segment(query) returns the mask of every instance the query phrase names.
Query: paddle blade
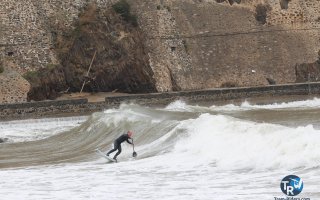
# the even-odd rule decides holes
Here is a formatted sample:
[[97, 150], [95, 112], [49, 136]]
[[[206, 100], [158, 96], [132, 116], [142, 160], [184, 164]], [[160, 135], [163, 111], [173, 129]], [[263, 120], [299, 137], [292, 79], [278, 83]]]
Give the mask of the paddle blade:
[[135, 152], [133, 152], [132, 156], [135, 157], [137, 156], [137, 153]]

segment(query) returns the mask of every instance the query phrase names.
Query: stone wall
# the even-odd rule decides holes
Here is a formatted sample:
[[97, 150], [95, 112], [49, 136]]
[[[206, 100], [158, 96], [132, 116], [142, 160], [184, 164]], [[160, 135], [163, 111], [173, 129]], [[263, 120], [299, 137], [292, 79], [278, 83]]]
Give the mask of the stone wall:
[[12, 104], [4, 104], [0, 105], [0, 120], [13, 120], [31, 118], [40, 118], [56, 116], [56, 117], [63, 116], [89, 115], [94, 112], [100, 111], [108, 107], [104, 102], [92, 103], [88, 103], [87, 99], [80, 99], [76, 100], [71, 100], [49, 101], [35, 102]]
[[0, 102], [3, 103], [11, 103], [22, 102], [26, 102], [27, 98], [27, 92], [29, 91], [30, 85], [24, 78], [22, 78], [20, 74], [14, 70], [13, 70], [8, 66], [10, 65], [6, 65], [6, 69], [1, 73], [0, 74]]
[[162, 93], [142, 94], [122, 96], [107, 97], [104, 102], [90, 103], [85, 99], [58, 101], [49, 101], [25, 103], [13, 104], [6, 104], [0, 105], [0, 121], [5, 120], [48, 117], [84, 115], [88, 115], [94, 112], [101, 111], [105, 109], [117, 107], [122, 103], [136, 103], [142, 105], [154, 106], [159, 105], [163, 106], [177, 100], [184, 100], [188, 102], [210, 102], [213, 104], [217, 101], [222, 101], [236, 99], [243, 99], [255, 97], [267, 97], [287, 95], [320, 95], [320, 83], [304, 83], [302, 84], [293, 84], [269, 86], [235, 88], [231, 88], [190, 91], [174, 92]]
[[[146, 34], [145, 44], [149, 58], [149, 63], [153, 71], [153, 77], [157, 91], [161, 92], [213, 88], [229, 85], [240, 86], [255, 86], [268, 84], [266, 78], [271, 78], [277, 83], [293, 83], [296, 79], [294, 66], [298, 63], [311, 63], [315, 61], [320, 47], [320, 0], [294, 0], [290, 1], [282, 0], [200, 0], [129, 0], [138, 18], [139, 25]], [[101, 10], [116, 2], [116, 0], [20, 0], [2, 0], [0, 6], [0, 59], [4, 64], [4, 69], [15, 75], [9, 81], [17, 88], [24, 88], [16, 92], [9, 92], [6, 84], [0, 84], [1, 97], [0, 102], [21, 102], [26, 101], [27, 86], [24, 81], [12, 81], [22, 79], [21, 74], [43, 68], [49, 68], [59, 63], [53, 42], [58, 31], [72, 29], [73, 23], [85, 5], [94, 1]], [[266, 22], [262, 23], [256, 19], [258, 4], [266, 7]], [[0, 74], [0, 81], [4, 81], [3, 74]]]
[[[57, 56], [54, 51], [53, 40], [55, 35], [54, 31], [59, 27], [65, 29], [71, 29], [74, 21], [78, 16], [81, 9], [90, 1], [80, 0], [75, 1], [71, 0], [19, 0], [15, 1], [9, 0], [1, 0], [0, 9], [0, 17], [1, 21], [0, 28], [0, 56], [4, 59], [9, 57], [14, 58], [14, 62], [16, 65], [16, 70], [21, 73], [28, 71], [46, 67], [52, 64], [57, 64]], [[113, 1], [109, 0], [96, 0], [97, 4], [102, 8], [107, 7]]]
[[[252, 0], [232, 1], [237, 3], [230, 4], [231, 1], [201, 0], [164, 0], [146, 1], [141, 0], [132, 2], [140, 19], [140, 25], [148, 35], [146, 45], [149, 49], [150, 63], [155, 72], [158, 87], [158, 91], [167, 91], [211, 88], [225, 85], [246, 86], [268, 85], [266, 78], [270, 78], [279, 83], [290, 83], [295, 82], [295, 64], [300, 63], [310, 63], [315, 61], [317, 52], [320, 47], [320, 2], [316, 0], [301, 0], [289, 1], [287, 9], [281, 8], [281, 1], [267, 0]], [[266, 6], [266, 24], [262, 23], [256, 19], [258, 5]]]
[[205, 90], [187, 91], [178, 92], [158, 93], [150, 94], [134, 95], [114, 97], [107, 97], [106, 102], [110, 105], [119, 105], [120, 103], [127, 102], [127, 103], [132, 102], [142, 105], [163, 105], [168, 104], [176, 100], [184, 100], [190, 102], [194, 102], [209, 101], [213, 103], [216, 101], [223, 101], [235, 99], [243, 99], [257, 97], [267, 97], [289, 95], [316, 95], [320, 94], [320, 83], [311, 83], [307, 84], [292, 84], [272, 86], [245, 87], [239, 88], [226, 88]]
[[[83, 0], [21, 0], [1, 0], [0, 7], [0, 61], [2, 60], [5, 71], [11, 74], [11, 78], [5, 77], [5, 74], [0, 74], [0, 93], [0, 103], [6, 103], [23, 102], [27, 100], [27, 93], [30, 88], [13, 91], [17, 88], [25, 88], [26, 82], [21, 75], [27, 72], [49, 67], [59, 64], [53, 42], [58, 31], [72, 29], [74, 20], [78, 18], [78, 14], [89, 1]], [[114, 0], [96, 0], [99, 7], [104, 8], [111, 4]], [[8, 80], [10, 85], [14, 85], [14, 87], [8, 88], [7, 84], [1, 84]], [[22, 81], [13, 81], [18, 79]]]

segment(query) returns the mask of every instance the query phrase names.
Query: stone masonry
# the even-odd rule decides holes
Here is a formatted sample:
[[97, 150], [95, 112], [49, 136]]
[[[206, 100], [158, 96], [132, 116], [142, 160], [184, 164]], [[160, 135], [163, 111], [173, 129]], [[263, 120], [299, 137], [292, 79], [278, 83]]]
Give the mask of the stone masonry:
[[[320, 48], [320, 0], [293, 0], [287, 2], [287, 8], [282, 8], [282, 0], [252, 0], [232, 1], [237, 3], [230, 4], [231, 1], [204, 0], [164, 0], [146, 1], [134, 1], [136, 11], [140, 19], [140, 25], [148, 35], [146, 43], [149, 50], [151, 67], [154, 69], [159, 91], [169, 91], [179, 89], [184, 90], [220, 87], [226, 85], [243, 86], [268, 85], [267, 77], [272, 79], [279, 83], [290, 83], [296, 80], [294, 67], [296, 63], [303, 63], [314, 62], [317, 57], [317, 52]], [[255, 18], [259, 4], [267, 8], [265, 25], [258, 22]]]
[[[295, 81], [295, 70], [294, 66], [298, 63], [313, 63], [317, 58], [317, 53], [320, 48], [320, 0], [245, 0], [229, 1], [207, 0], [128, 0], [132, 6], [135, 13], [138, 17], [139, 25], [147, 35], [145, 43], [148, 52], [150, 65], [153, 71], [156, 87], [159, 92], [168, 91], [188, 90], [220, 87], [226, 85], [245, 86], [268, 85], [266, 78], [270, 78], [279, 83], [291, 83]], [[53, 41], [57, 30], [72, 29], [72, 25], [82, 8], [92, 0], [1, 0], [0, 9], [0, 60], [3, 64], [6, 72], [0, 74], [0, 87], [1, 95], [0, 102], [10, 102], [25, 101], [29, 85], [22, 79], [21, 75], [27, 72], [52, 66], [59, 62], [55, 53]], [[258, 4], [267, 7], [266, 24], [261, 24], [255, 19]], [[96, 0], [98, 7], [102, 9], [116, 2], [116, 0]], [[17, 93], [10, 91], [4, 83], [8, 80], [15, 88], [19, 88]], [[11, 74], [9, 79], [3, 76], [7, 73]]]
[[[63, 26], [65, 29], [72, 28], [73, 21], [77, 18], [80, 11], [88, 2], [84, 0], [78, 0], [74, 1], [70, 0], [14, 0], [1, 0], [0, 9], [0, 16], [1, 20], [0, 27], [0, 54], [2, 58], [13, 57], [15, 61], [17, 71], [21, 73], [28, 71], [46, 67], [49, 65], [58, 63], [57, 62], [56, 56], [53, 50], [54, 49], [52, 41], [54, 36], [53, 29], [56, 26]], [[110, 0], [98, 0], [97, 3], [102, 8], [113, 2]]]
[[[55, 36], [55, 31], [60, 29], [72, 29], [73, 20], [78, 18], [78, 15], [81, 10], [89, 1], [81, 0], [13, 0], [1, 0], [0, 7], [0, 61], [3, 60], [4, 69], [11, 74], [11, 78], [5, 77], [5, 73], [0, 74], [0, 89], [1, 93], [0, 103], [19, 102], [26, 101], [28, 89], [24, 89], [26, 80], [17, 82], [14, 80], [23, 80], [22, 75], [27, 72], [36, 70], [52, 66], [58, 64], [57, 56], [54, 51], [53, 41]], [[112, 0], [98, 0], [97, 3], [102, 9], [111, 4]], [[7, 88], [6, 82], [13, 80], [10, 84], [16, 87]], [[16, 92], [14, 90], [18, 88], [22, 88]]]

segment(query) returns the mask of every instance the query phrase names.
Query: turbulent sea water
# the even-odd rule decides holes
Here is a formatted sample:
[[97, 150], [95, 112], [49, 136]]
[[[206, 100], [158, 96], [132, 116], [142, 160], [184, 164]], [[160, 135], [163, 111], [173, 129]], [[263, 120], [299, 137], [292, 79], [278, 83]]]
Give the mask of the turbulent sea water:
[[[280, 183], [285, 176], [293, 174], [298, 176], [303, 180], [304, 188], [298, 198], [320, 199], [320, 99], [316, 99], [265, 105], [256, 105], [245, 102], [239, 105], [209, 106], [189, 105], [181, 101], [176, 101], [163, 108], [153, 108], [131, 104], [124, 104], [116, 109], [111, 109], [85, 117], [61, 118], [4, 122], [0, 122], [0, 137], [9, 138], [8, 142], [0, 145], [0, 199], [108, 199], [164, 199], [168, 200], [219, 199], [257, 199], [270, 200], [276, 197], [287, 197], [281, 192]], [[119, 162], [115, 164], [108, 164], [105, 159], [94, 153], [96, 148], [106, 151], [111, 148], [113, 140], [127, 130], [134, 130], [135, 151], [139, 154], [137, 158], [132, 158], [132, 145], [122, 144], [123, 153], [118, 157]]]

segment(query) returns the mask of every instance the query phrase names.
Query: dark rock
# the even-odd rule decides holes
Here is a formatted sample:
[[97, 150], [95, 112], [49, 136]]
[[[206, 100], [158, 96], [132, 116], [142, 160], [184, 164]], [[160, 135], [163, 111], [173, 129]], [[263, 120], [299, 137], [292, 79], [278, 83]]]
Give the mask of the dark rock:
[[68, 87], [68, 86], [65, 79], [65, 76], [62, 65], [59, 65], [54, 68], [50, 69], [40, 69], [37, 73], [36, 75], [27, 77], [26, 78], [31, 84], [31, 88], [29, 92], [28, 93], [28, 101], [34, 100], [38, 101], [41, 100], [50, 99], [54, 99], [60, 95], [60, 91], [65, 91]]
[[269, 11], [272, 9], [270, 5], [268, 4], [258, 4], [256, 7], [256, 11], [255, 16], [256, 20], [261, 24], [266, 24], [267, 20], [267, 16]]
[[8, 138], [0, 138], [0, 143], [3, 143], [8, 141]]
[[220, 85], [221, 88], [229, 88], [238, 87], [237, 83], [236, 83], [232, 81], [227, 81], [229, 82], [225, 82]]
[[275, 85], [276, 83], [276, 81], [271, 78], [266, 78], [267, 82], [268, 80], [269, 85]]
[[239, 4], [241, 3], [241, 0], [216, 0], [217, 3], [221, 3], [226, 1], [229, 2], [230, 5], [233, 5], [234, 3], [235, 2]]
[[289, 7], [289, 2], [292, 0], [280, 0], [280, 3], [281, 9], [288, 9]]
[[308, 63], [298, 64], [295, 66], [296, 80], [296, 82], [315, 82], [320, 80], [320, 62], [318, 61], [317, 61], [313, 63]]

